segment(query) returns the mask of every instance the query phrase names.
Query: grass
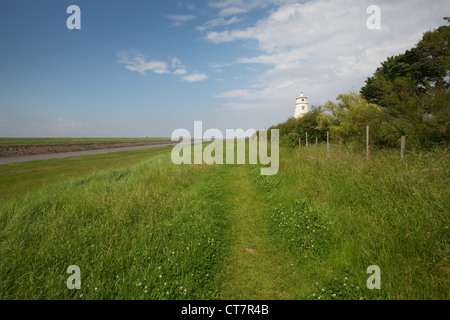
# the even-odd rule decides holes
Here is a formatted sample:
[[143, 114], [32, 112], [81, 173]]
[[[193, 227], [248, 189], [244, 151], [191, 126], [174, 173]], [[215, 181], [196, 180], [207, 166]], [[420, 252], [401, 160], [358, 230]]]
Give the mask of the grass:
[[158, 147], [154, 148], [126, 151], [122, 151], [91, 155], [61, 158], [46, 160], [32, 161], [17, 163], [13, 163], [0, 165], [0, 199], [7, 199], [17, 196], [21, 196], [26, 193], [40, 188], [51, 183], [83, 176], [96, 171], [110, 169], [125, 167], [139, 163], [150, 157], [171, 151], [171, 147]]
[[0, 145], [13, 145], [36, 144], [62, 144], [85, 143], [104, 143], [127, 142], [140, 142], [144, 141], [152, 142], [150, 141], [170, 140], [170, 138], [153, 138], [144, 137], [140, 138], [0, 138]]
[[[326, 153], [326, 148], [281, 149], [280, 170], [276, 176], [260, 176], [258, 166], [234, 165], [208, 165], [176, 166], [171, 163], [168, 149], [114, 153], [84, 157], [77, 160], [59, 159], [0, 167], [1, 180], [9, 179], [9, 188], [16, 188], [0, 200], [0, 299], [362, 299], [449, 299], [449, 233], [448, 154], [442, 151], [408, 154], [405, 163], [401, 164], [397, 153], [373, 150], [371, 160], [350, 151]], [[69, 291], [66, 287], [68, 265], [79, 265], [82, 275], [82, 290]], [[381, 290], [367, 290], [367, 269], [371, 264], [381, 267]]]
[[[449, 177], [448, 154], [442, 151], [427, 153], [408, 154], [405, 164], [400, 163], [397, 152], [374, 152], [370, 161], [353, 152], [335, 152], [328, 156], [324, 147], [318, 149], [284, 150], [278, 176], [264, 177], [254, 174], [254, 180], [271, 204], [273, 212], [266, 218], [274, 238], [295, 253], [301, 262], [305, 281], [309, 282], [310, 292], [299, 292], [301, 299], [335, 298], [352, 299], [449, 299], [449, 215], [450, 199], [447, 186]], [[381, 269], [382, 290], [367, 291], [366, 284], [368, 276], [365, 271], [371, 265], [378, 265]]]
[[223, 182], [227, 187], [227, 203], [229, 203], [230, 236], [227, 242], [230, 243], [230, 250], [223, 265], [223, 270], [220, 277], [221, 289], [220, 297], [224, 299], [253, 300], [261, 300], [288, 299], [292, 297], [292, 289], [297, 288], [301, 281], [297, 276], [296, 268], [293, 263], [295, 259], [290, 253], [279, 248], [270, 236], [265, 219], [269, 208], [250, 179], [250, 171], [248, 166], [233, 166], [228, 169]]
[[[106, 171], [71, 181], [53, 185], [2, 205], [0, 224], [0, 252], [1, 262], [0, 299], [165, 299], [210, 299], [216, 296], [216, 286], [212, 285], [218, 264], [225, 251], [222, 234], [226, 231], [220, 188], [212, 178], [220, 174], [213, 168], [190, 168], [168, 165], [170, 159], [166, 153], [135, 166]], [[82, 273], [82, 290], [69, 292], [65, 284], [68, 275], [64, 272], [69, 265], [79, 265]]]

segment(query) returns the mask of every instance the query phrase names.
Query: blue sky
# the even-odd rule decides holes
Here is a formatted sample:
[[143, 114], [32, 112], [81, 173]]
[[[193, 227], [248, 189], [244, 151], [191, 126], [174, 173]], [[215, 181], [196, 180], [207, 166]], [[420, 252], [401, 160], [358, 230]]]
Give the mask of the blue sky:
[[[357, 91], [386, 57], [404, 52], [420, 40], [422, 33], [444, 24], [442, 18], [450, 13], [450, 2], [442, 0], [424, 1], [412, 0], [384, 1], [328, 0], [294, 1], [290, 0], [252, 0], [156, 1], [133, 0], [123, 1], [1, 0], [0, 5], [0, 136], [21, 137], [125, 137], [168, 136], [177, 128], [186, 128], [192, 132], [194, 120], [202, 120], [204, 128], [225, 128], [260, 129], [284, 121], [294, 113], [295, 98], [303, 91], [312, 104], [321, 104], [353, 89]], [[373, 3], [381, 7], [381, 30], [370, 30], [366, 27], [367, 7]], [[81, 30], [67, 30], [68, 5], [78, 5], [81, 9]]]

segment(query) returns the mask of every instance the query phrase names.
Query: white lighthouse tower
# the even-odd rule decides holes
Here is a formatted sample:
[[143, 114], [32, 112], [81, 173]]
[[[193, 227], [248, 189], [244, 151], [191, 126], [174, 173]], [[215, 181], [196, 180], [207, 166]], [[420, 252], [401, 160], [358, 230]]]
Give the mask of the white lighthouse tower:
[[295, 113], [294, 117], [297, 119], [300, 118], [309, 112], [308, 98], [304, 96], [303, 92], [301, 92], [299, 97], [296, 100]]

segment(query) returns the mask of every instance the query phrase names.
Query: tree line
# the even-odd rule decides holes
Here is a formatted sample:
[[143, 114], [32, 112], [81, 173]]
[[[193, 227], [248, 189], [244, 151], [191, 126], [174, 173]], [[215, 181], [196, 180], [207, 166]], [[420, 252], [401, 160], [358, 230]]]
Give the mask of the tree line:
[[[381, 148], [397, 147], [402, 136], [407, 136], [410, 146], [420, 149], [429, 149], [440, 146], [448, 149], [449, 139], [448, 126], [450, 122], [450, 26], [444, 25], [435, 30], [424, 33], [422, 40], [413, 48], [402, 54], [387, 58], [372, 76], [368, 78], [359, 93], [354, 91], [338, 95], [336, 102], [328, 101], [324, 106], [312, 106], [310, 112], [298, 119], [292, 118], [269, 129], [280, 129], [280, 144], [293, 147], [298, 146], [299, 138], [304, 138], [308, 131], [308, 137], [314, 142], [316, 137], [321, 141], [326, 140], [327, 130], [334, 139], [342, 139], [346, 144], [363, 145], [365, 141], [365, 131], [368, 124], [371, 128], [371, 144]], [[449, 23], [450, 17], [444, 19]]]

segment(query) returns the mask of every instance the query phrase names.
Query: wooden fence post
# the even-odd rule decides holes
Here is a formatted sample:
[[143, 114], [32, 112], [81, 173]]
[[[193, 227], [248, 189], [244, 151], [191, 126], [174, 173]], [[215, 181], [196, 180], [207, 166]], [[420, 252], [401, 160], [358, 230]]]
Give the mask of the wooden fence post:
[[299, 150], [301, 148], [302, 140], [303, 139], [299, 138]]
[[318, 149], [318, 137], [316, 137], [315, 146], [316, 144], [316, 149]]
[[404, 162], [405, 144], [406, 146], [406, 136], [402, 136], [401, 139], [401, 150], [400, 154], [401, 152], [400, 159], [401, 157], [401, 162]]
[[331, 153], [330, 152], [330, 148], [329, 137], [329, 131], [327, 131], [327, 154]]
[[306, 132], [306, 140], [305, 138], [306, 142], [305, 144], [307, 149], [309, 147], [308, 138], [308, 132]]
[[370, 158], [370, 152], [369, 135], [369, 126], [367, 126], [366, 131], [366, 157], [368, 161]]

